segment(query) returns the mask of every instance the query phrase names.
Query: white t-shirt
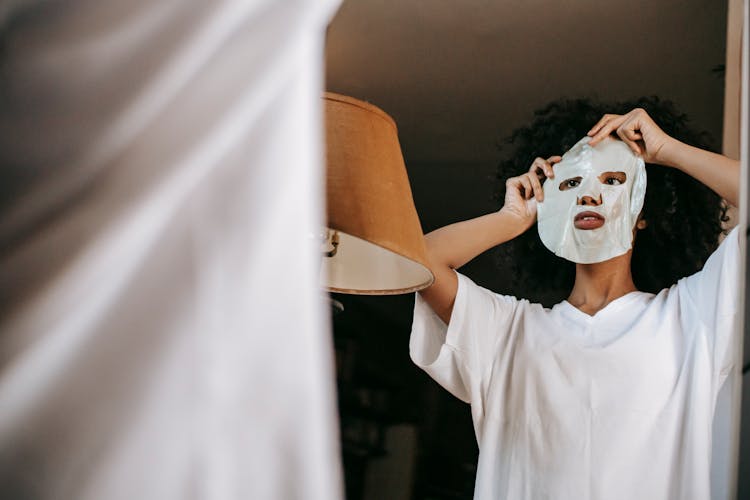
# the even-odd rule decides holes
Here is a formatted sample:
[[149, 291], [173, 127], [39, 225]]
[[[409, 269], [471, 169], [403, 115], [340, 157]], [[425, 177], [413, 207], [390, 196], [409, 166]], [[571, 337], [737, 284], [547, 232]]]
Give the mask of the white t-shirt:
[[480, 452], [474, 498], [498, 500], [545, 499], [686, 499], [707, 500], [710, 496], [711, 427], [718, 390], [735, 362], [733, 340], [739, 301], [739, 233], [735, 228], [704, 266], [703, 270], [656, 294], [632, 292], [614, 301], [591, 317], [565, 301], [550, 309], [484, 289], [460, 274], [452, 317], [447, 327], [417, 294], [409, 351], [414, 362], [455, 396], [469, 403]]

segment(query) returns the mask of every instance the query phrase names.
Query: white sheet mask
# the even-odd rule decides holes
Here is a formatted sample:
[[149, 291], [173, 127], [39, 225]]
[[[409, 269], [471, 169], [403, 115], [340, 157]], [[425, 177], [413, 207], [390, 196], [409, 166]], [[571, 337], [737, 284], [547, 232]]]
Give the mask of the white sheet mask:
[[646, 174], [644, 161], [633, 153], [627, 145], [620, 140], [609, 138], [593, 147], [588, 145], [590, 137], [584, 137], [563, 155], [562, 161], [554, 165], [555, 177], [544, 182], [544, 201], [538, 204], [538, 231], [543, 244], [557, 255], [571, 261], [584, 264], [602, 262], [625, 253], [632, 247], [633, 229], [643, 205], [646, 187]]

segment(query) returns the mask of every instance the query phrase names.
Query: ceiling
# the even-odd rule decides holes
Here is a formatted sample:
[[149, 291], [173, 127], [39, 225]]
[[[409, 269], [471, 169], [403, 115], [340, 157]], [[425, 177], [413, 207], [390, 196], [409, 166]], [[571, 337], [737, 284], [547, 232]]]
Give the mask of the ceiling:
[[418, 161], [494, 161], [496, 157], [495, 141], [529, 120], [532, 110], [560, 96], [575, 97], [597, 95], [603, 98], [627, 98], [653, 94], [672, 99], [702, 126], [720, 132], [723, 83], [711, 69], [724, 62], [726, 4], [720, 0], [631, 0], [626, 2], [599, 0], [547, 1], [541, 0], [345, 0], [329, 28], [327, 50], [327, 88], [372, 102], [393, 116], [398, 123], [405, 155]]
[[497, 146], [512, 130], [529, 122], [534, 110], [559, 97], [596, 96], [603, 100], [619, 100], [654, 94], [673, 101], [693, 119], [694, 125], [711, 133], [717, 146], [721, 141], [723, 78], [712, 69], [725, 62], [726, 2], [721, 0], [563, 0], [345, 0], [329, 27], [326, 51], [326, 89], [356, 97], [379, 106], [395, 119], [417, 207], [425, 230], [497, 209], [493, 198], [495, 169], [500, 157]]

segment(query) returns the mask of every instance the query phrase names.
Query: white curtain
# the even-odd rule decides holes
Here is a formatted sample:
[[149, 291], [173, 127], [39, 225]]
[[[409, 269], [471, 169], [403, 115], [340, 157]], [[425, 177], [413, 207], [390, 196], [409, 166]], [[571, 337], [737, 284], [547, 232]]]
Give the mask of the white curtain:
[[336, 0], [48, 0], [7, 2], [0, 6], [0, 453], [0, 488], [3, 498], [100, 500], [105, 499], [335, 499], [341, 496], [331, 343], [325, 307], [317, 288], [318, 246], [313, 236], [322, 225], [321, 83], [323, 34]]

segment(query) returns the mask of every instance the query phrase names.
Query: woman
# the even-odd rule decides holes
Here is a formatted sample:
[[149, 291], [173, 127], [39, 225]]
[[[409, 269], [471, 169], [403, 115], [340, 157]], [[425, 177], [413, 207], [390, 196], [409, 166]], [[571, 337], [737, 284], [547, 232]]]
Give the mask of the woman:
[[[596, 173], [557, 177], [571, 162], [555, 156], [536, 159], [527, 173], [507, 180], [504, 205], [498, 212], [441, 228], [425, 237], [436, 282], [417, 297], [410, 348], [413, 360], [454, 395], [470, 403], [480, 452], [474, 497], [497, 499], [551, 498], [590, 499], [645, 498], [705, 499], [710, 497], [711, 424], [717, 392], [734, 364], [733, 342], [734, 322], [738, 308], [738, 232], [734, 230], [708, 260], [703, 270], [655, 294], [639, 291], [633, 279], [632, 248], [618, 249], [612, 238], [599, 241], [594, 257], [580, 258], [580, 253], [553, 247], [555, 252], [575, 260], [575, 279], [567, 299], [551, 308], [488, 291], [454, 271], [482, 252], [520, 236], [537, 221], [537, 203], [545, 208], [545, 200], [571, 188], [569, 231], [587, 245], [598, 239], [586, 239], [612, 224], [624, 212], [617, 207], [603, 216], [610, 194], [626, 187], [638, 170], [610, 164]], [[666, 134], [642, 108], [622, 115], [604, 115], [577, 148], [588, 153], [568, 158], [626, 158], [601, 151], [622, 146], [647, 163], [682, 170], [736, 206], [738, 200], [739, 162], [686, 144]], [[637, 210], [630, 222], [630, 242], [639, 240], [636, 233], [660, 222], [640, 217]], [[625, 206], [634, 211], [638, 201], [631, 186]]]

